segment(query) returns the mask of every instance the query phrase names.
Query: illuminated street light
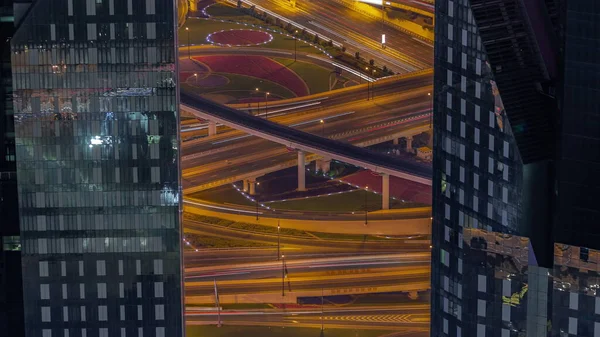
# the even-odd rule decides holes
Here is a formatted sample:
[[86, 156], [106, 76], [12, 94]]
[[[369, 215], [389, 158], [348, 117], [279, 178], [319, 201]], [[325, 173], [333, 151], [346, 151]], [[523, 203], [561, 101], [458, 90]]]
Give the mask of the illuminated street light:
[[268, 97], [270, 94], [270, 92], [266, 92], [265, 95], [265, 119], [268, 119]]
[[[430, 123], [429, 127], [431, 130], [432, 126], [433, 109], [433, 99], [431, 99], [430, 102]], [[432, 93], [428, 92], [428, 96], [431, 96], [431, 94]]]
[[[256, 115], [258, 116], [260, 113], [260, 100], [257, 100], [257, 111]], [[255, 90], [258, 94], [260, 92], [259, 88], [255, 88]]]
[[297, 42], [297, 38], [296, 36], [298, 32], [298, 30], [295, 30], [294, 39], [294, 61], [298, 60], [297, 59], [297, 48], [296, 46]]
[[322, 137], [324, 137], [324, 120], [322, 119], [321, 118], [320, 123], [322, 126]]
[[368, 186], [369, 185], [365, 186], [365, 199], [364, 203], [365, 207], [365, 221], [364, 225], [367, 226], [368, 222]]
[[195, 77], [195, 82], [197, 85], [198, 79], [198, 74], [196, 73], [195, 72], [193, 76]]

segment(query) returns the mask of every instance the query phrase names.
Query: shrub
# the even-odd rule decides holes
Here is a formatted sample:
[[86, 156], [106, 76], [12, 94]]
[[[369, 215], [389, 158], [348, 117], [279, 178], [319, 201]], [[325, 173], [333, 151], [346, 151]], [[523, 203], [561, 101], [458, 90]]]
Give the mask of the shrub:
[[342, 52], [346, 52], [346, 47], [344, 46], [342, 46], [341, 50]]
[[370, 66], [374, 66], [375, 61], [372, 59], [370, 59], [369, 62]]
[[360, 54], [357, 50], [357, 52], [355, 52], [355, 57], [358, 61], [360, 58]]

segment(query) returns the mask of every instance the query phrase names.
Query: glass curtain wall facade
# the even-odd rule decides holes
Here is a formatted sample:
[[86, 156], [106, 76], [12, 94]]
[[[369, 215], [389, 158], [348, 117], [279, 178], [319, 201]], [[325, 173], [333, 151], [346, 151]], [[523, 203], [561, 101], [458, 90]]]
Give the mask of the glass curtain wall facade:
[[436, 26], [434, 88], [434, 148], [432, 262], [432, 336], [496, 336], [500, 337], [517, 336], [526, 329], [527, 320], [526, 296], [528, 292], [527, 267], [530, 244], [528, 239], [516, 236], [521, 215], [521, 178], [522, 164], [483, 46], [467, 0], [445, 0], [436, 2]]
[[21, 229], [26, 335], [30, 337], [176, 337], [183, 335], [180, 223], [179, 151], [178, 140], [178, 94], [176, 82], [176, 14], [174, 0], [38, 0], [33, 3], [18, 26], [12, 42], [12, 58], [18, 183]]

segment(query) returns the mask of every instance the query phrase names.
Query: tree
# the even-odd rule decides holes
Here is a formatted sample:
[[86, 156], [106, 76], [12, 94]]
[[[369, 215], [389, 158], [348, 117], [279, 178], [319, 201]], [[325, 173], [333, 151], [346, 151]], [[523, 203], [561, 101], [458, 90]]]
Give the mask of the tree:
[[306, 36], [306, 32], [307, 33], [305, 28], [303, 28], [301, 34], [303, 37]]
[[342, 46], [341, 50], [342, 52], [346, 52], [346, 47], [344, 46]]
[[370, 65], [373, 66], [374, 66], [375, 61], [372, 59], [370, 59], [369, 62]]
[[239, 0], [237, 2], [237, 7], [240, 8], [242, 7], [242, 2], [243, 1]]
[[331, 47], [333, 47], [333, 41], [331, 39], [328, 41], [328, 45]]
[[384, 73], [388, 72], [387, 66], [384, 65], [382, 69]]
[[357, 50], [357, 52], [355, 52], [355, 57], [356, 59], [360, 59], [360, 54]]
[[286, 29], [288, 32], [292, 32], [293, 28], [291, 24], [292, 23], [288, 23], [286, 27]]
[[315, 33], [314, 38], [314, 42], [315, 44], [319, 44], [320, 39], [317, 33], [316, 35]]

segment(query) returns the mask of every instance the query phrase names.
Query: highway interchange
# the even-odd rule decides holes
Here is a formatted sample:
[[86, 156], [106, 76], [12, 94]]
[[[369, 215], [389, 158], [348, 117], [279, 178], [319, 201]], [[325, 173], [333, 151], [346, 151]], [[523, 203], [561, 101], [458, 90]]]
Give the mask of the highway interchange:
[[[188, 220], [183, 223], [187, 233], [261, 242], [262, 247], [249, 248], [185, 250], [186, 301], [191, 304], [194, 298], [210, 300], [197, 302], [213, 309], [197, 310], [189, 306], [186, 316], [186, 325], [215, 325], [217, 313], [221, 315], [221, 324], [233, 325], [346, 328], [368, 330], [392, 330], [410, 336], [427, 336], [429, 322], [429, 305], [426, 299], [413, 297], [428, 288], [430, 276], [429, 267], [430, 256], [427, 242], [400, 239], [376, 242], [322, 240], [238, 232]], [[432, 78], [430, 71], [419, 75], [380, 81], [370, 88], [365, 84], [345, 90], [299, 99], [291, 106], [272, 104], [267, 115], [251, 106], [249, 112], [278, 123], [320, 136], [364, 146], [371, 140], [403, 130], [429, 125], [430, 97]], [[365, 58], [372, 58], [400, 73], [430, 68], [432, 64], [432, 47], [377, 20], [352, 11], [332, 1], [298, 1], [296, 10], [284, 6], [287, 1], [253, 0], [259, 5], [343, 43], [351, 50], [358, 50]], [[182, 151], [183, 187], [188, 188], [222, 180], [232, 175], [249, 174], [294, 161], [297, 155], [280, 145], [221, 126], [218, 135], [207, 137], [204, 123], [200, 121], [184, 124]], [[333, 305], [327, 300], [326, 306], [309, 306], [293, 309], [237, 309], [215, 310], [215, 287], [224, 306], [234, 298], [269, 298], [265, 303], [284, 303], [282, 289], [288, 298], [330, 296], [342, 293], [355, 298], [388, 290], [410, 294], [412, 300], [391, 305]], [[379, 41], [382, 31], [388, 36], [387, 48], [382, 50]], [[376, 99], [367, 101], [367, 90], [372, 91]], [[285, 254], [285, 264], [278, 254]]]

